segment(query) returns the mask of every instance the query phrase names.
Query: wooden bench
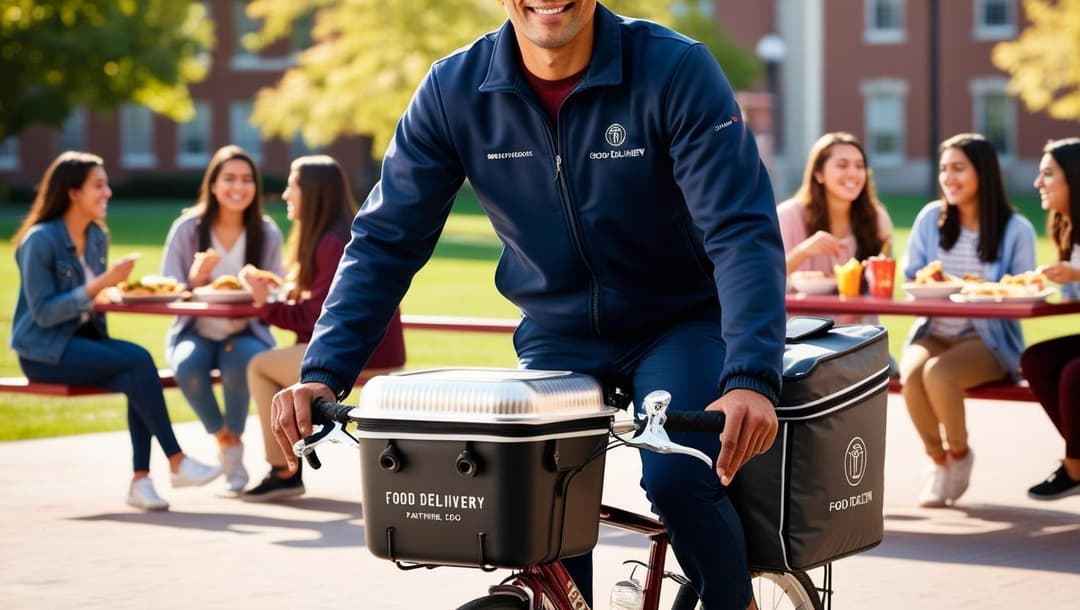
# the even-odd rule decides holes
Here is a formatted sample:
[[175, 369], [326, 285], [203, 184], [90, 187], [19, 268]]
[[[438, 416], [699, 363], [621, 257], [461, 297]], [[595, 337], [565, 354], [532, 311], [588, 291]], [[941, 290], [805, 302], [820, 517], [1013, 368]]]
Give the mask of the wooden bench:
[[[115, 392], [98, 387], [53, 383], [32, 382], [24, 377], [2, 377], [0, 381], [0, 393], [9, 393], [69, 397], [107, 394]], [[159, 369], [158, 374], [163, 388], [175, 388], [177, 384], [174, 373], [171, 369]], [[215, 383], [220, 381], [220, 374], [216, 370], [211, 373]]]
[[[965, 391], [965, 396], [971, 398], [997, 400], [1038, 402], [1026, 381], [1015, 381], [1005, 380], [984, 384]], [[902, 385], [899, 379], [890, 379], [889, 392], [901, 393]]]

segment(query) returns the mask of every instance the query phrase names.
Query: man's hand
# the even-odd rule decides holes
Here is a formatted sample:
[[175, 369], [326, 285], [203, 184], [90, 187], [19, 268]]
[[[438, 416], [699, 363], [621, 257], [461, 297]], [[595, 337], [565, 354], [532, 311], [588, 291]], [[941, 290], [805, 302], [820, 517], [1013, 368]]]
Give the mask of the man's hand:
[[749, 459], [766, 451], [771, 447], [778, 430], [778, 424], [774, 407], [766, 397], [756, 392], [744, 389], [736, 389], [730, 391], [708, 406], [706, 410], [718, 410], [725, 413], [726, 421], [721, 438], [722, 447], [716, 463], [716, 471], [723, 485], [728, 486], [736, 473]]
[[315, 398], [320, 397], [333, 403], [337, 398], [327, 385], [316, 382], [295, 384], [277, 393], [272, 400], [270, 421], [273, 433], [287, 460], [291, 472], [298, 466], [298, 459], [293, 452], [293, 444], [312, 433], [311, 414], [311, 405]]

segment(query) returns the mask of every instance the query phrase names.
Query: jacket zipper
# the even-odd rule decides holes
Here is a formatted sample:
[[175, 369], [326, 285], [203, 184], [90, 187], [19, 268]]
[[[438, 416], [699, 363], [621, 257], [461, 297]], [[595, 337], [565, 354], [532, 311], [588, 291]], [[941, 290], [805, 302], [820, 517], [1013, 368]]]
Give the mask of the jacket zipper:
[[569, 221], [572, 239], [579, 255], [589, 275], [590, 294], [589, 298], [590, 318], [591, 327], [596, 336], [602, 336], [599, 306], [599, 285], [595, 273], [592, 268], [585, 251], [580, 223], [570, 197], [566, 175], [561, 171], [562, 159], [559, 146], [560, 140], [558, 133], [561, 122], [558, 117], [567, 100], [574, 95], [574, 90], [566, 97], [560, 106], [557, 116], [555, 128], [556, 134], [552, 135], [552, 130], [548, 128], [549, 139], [553, 149], [556, 170], [555, 179], [559, 184], [563, 207]]

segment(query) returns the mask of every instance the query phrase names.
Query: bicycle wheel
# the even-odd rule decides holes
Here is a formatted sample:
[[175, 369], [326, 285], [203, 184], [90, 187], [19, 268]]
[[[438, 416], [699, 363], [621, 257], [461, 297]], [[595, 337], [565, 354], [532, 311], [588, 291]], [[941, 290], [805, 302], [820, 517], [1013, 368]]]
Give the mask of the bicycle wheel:
[[528, 601], [514, 594], [506, 592], [501, 592], [484, 596], [470, 601], [458, 607], [457, 610], [529, 610], [529, 605]]
[[823, 610], [821, 598], [812, 580], [804, 571], [780, 573], [766, 572], [757, 572], [752, 574], [752, 588], [759, 610]]
[[[804, 572], [782, 573], [757, 572], [752, 574], [752, 588], [759, 610], [823, 610], [821, 599], [810, 577]], [[694, 610], [700, 608], [696, 593], [688, 583], [680, 587], [671, 610]]]

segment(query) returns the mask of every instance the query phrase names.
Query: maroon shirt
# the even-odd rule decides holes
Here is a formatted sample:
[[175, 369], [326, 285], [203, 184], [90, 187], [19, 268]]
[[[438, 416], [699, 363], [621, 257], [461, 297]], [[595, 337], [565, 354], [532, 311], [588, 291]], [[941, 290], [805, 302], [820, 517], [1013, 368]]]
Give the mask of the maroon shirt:
[[[320, 313], [346, 244], [341, 237], [327, 232], [320, 239], [316, 248], [313, 277], [308, 296], [292, 302], [277, 302], [264, 304], [259, 317], [267, 323], [296, 333], [298, 343], [309, 343], [315, 323]], [[400, 311], [396, 311], [382, 341], [366, 365], [367, 368], [385, 368], [401, 366], [406, 361]]]
[[530, 86], [551, 118], [553, 122], [557, 122], [558, 110], [561, 104], [582, 78], [588, 66], [577, 73], [565, 78], [553, 81], [541, 79], [533, 74], [522, 66], [528, 82]]

